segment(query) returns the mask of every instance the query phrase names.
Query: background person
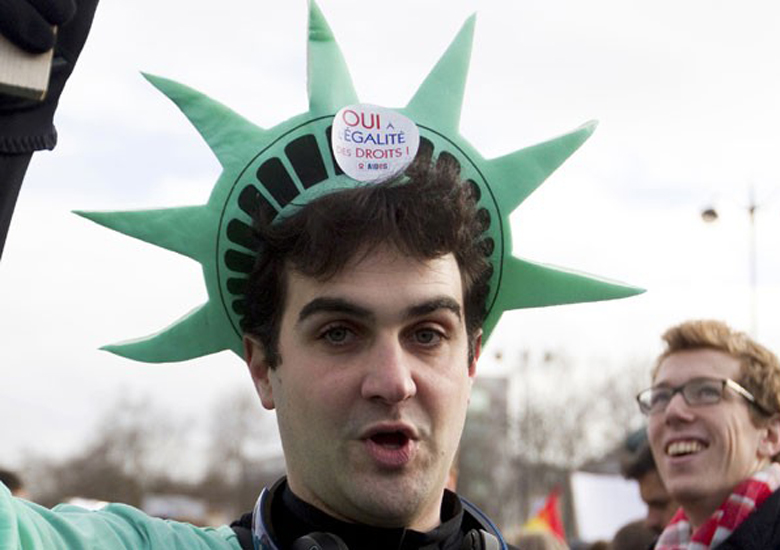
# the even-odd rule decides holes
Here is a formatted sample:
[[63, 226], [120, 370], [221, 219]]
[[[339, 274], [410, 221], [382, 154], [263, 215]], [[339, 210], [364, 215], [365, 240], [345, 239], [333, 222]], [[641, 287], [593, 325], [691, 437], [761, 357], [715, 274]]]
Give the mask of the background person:
[[20, 476], [11, 470], [4, 469], [0, 469], [0, 483], [6, 486], [14, 496], [21, 498], [29, 499], [29, 495], [24, 485]]
[[638, 520], [625, 525], [618, 530], [609, 545], [609, 550], [648, 550], [653, 547], [657, 537], [657, 533], [650, 529], [643, 520]]
[[658, 471], [647, 439], [646, 428], [642, 429], [631, 436], [634, 446], [633, 451], [629, 450], [623, 460], [621, 466], [624, 477], [636, 480], [638, 484], [641, 498], [647, 506], [647, 513], [644, 523], [648, 529], [659, 535], [672, 518], [679, 506], [666, 489]]
[[668, 491], [682, 507], [660, 536], [656, 548], [663, 550], [674, 548], [779, 548], [780, 543], [780, 465], [776, 461], [780, 452], [780, 367], [776, 355], [743, 333], [735, 331], [722, 322], [710, 320], [687, 321], [668, 330], [663, 336], [666, 348], [658, 359], [652, 377], [654, 386], [638, 394], [640, 409], [649, 416], [648, 436], [658, 469]]

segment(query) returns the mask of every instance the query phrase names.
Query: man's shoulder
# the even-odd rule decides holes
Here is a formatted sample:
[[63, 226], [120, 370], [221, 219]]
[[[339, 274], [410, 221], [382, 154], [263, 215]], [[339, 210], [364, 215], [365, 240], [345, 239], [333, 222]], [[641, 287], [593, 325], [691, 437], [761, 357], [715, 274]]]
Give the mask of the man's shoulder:
[[477, 546], [486, 550], [499, 549], [520, 550], [514, 546], [507, 544], [500, 531], [493, 521], [478, 507], [458, 494], [458, 498], [462, 504], [464, 513], [462, 530], [467, 531], [473, 528], [481, 531], [482, 544]]

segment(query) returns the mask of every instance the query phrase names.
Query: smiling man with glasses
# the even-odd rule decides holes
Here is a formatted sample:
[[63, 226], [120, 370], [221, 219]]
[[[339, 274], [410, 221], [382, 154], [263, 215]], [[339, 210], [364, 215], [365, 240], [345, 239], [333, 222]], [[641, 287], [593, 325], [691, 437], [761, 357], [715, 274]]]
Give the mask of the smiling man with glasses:
[[774, 354], [747, 336], [718, 321], [690, 321], [669, 329], [663, 336], [666, 348], [659, 358], [653, 373], [653, 386], [637, 395], [640, 408], [648, 417], [648, 436], [658, 469], [670, 494], [682, 505], [661, 536], [655, 548], [663, 550], [690, 548], [780, 548], [780, 413], [780, 364]]

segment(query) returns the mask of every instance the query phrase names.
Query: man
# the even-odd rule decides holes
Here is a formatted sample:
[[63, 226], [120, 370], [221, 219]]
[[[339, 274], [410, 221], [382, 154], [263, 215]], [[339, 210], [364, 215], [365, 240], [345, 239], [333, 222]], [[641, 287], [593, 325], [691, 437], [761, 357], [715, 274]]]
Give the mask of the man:
[[515, 308], [625, 297], [640, 290], [513, 258], [508, 215], [592, 133], [592, 124], [535, 147], [486, 162], [456, 133], [474, 21], [470, 20], [402, 112], [359, 103], [339, 49], [318, 8], [311, 4], [309, 27], [309, 111], [271, 129], [258, 128], [226, 107], [185, 86], [155, 76], [147, 78], [173, 100], [196, 127], [220, 161], [224, 169], [206, 205], [142, 212], [81, 213], [97, 222], [189, 256], [202, 264], [210, 300], [171, 327], [150, 337], [105, 348], [124, 356], [148, 362], [180, 361], [230, 348], [244, 358], [263, 406], [276, 410], [288, 475], [262, 492], [254, 509], [229, 528], [205, 529], [153, 519], [130, 507], [113, 504], [92, 515], [70, 506], [50, 511], [9, 498], [0, 485], [0, 541], [31, 540], [30, 548], [82, 547], [119, 548], [252, 548], [264, 550], [328, 549], [489, 550], [509, 548], [489, 518], [445, 487], [462, 430], [481, 345], [503, 312]]
[[679, 507], [675, 500], [668, 493], [658, 472], [646, 435], [646, 429], [641, 429], [640, 439], [632, 453], [626, 457], [622, 465], [622, 471], [625, 478], [636, 480], [639, 486], [640, 497], [647, 506], [647, 514], [643, 524], [657, 535], [661, 533]]
[[267, 535], [285, 549], [311, 532], [326, 531], [339, 537], [350, 548], [415, 548], [424, 546], [461, 548], [471, 530], [480, 527], [471, 519], [464, 529], [460, 501], [443, 489], [460, 439], [479, 352], [489, 266], [476, 239], [481, 230], [470, 188], [457, 180], [458, 167], [444, 162], [433, 164], [421, 154], [400, 185], [399, 180], [325, 196], [279, 224], [260, 223], [260, 238], [267, 245], [251, 279], [244, 327], [247, 363], [264, 407], [276, 410], [287, 464], [287, 480], [269, 495], [280, 503], [268, 505], [270, 525], [288, 525]]
[[14, 496], [21, 498], [29, 498], [29, 496], [21, 478], [15, 472], [4, 469], [0, 469], [0, 482], [8, 488]]
[[649, 416], [648, 435], [654, 457], [665, 486], [681, 507], [659, 538], [656, 548], [780, 548], [780, 465], [776, 462], [780, 451], [780, 367], [776, 355], [743, 333], [735, 331], [722, 322], [705, 320], [686, 322], [672, 328], [662, 335], [667, 347], [659, 358], [653, 373], [653, 386], [638, 395], [639, 407]]
[[656, 533], [647, 527], [644, 521], [638, 520], [629, 523], [621, 527], [615, 534], [608, 547], [609, 550], [644, 550], [652, 548], [656, 539]]
[[[459, 166], [445, 159], [435, 164], [423, 153], [400, 179], [323, 196], [278, 224], [258, 219], [258, 236], [266, 245], [250, 277], [244, 339], [248, 366], [264, 407], [276, 409], [287, 465], [287, 478], [263, 494], [258, 508], [233, 527], [246, 548], [279, 548], [402, 548], [481, 549], [508, 548], [490, 522], [444, 487], [460, 438], [480, 350], [489, 267], [478, 237], [483, 230], [471, 187], [458, 179]], [[67, 517], [76, 530], [83, 520], [107, 538], [106, 524], [116, 530], [117, 548], [132, 547], [140, 530], [152, 532], [151, 540], [189, 541], [194, 531], [181, 525], [158, 522], [122, 505], [110, 505], [102, 513], [103, 523], [65, 506], [52, 511], [27, 508], [22, 515], [57, 542], [63, 534], [54, 517]], [[199, 540], [213, 548], [236, 548], [236, 537], [225, 529], [200, 531]]]
[[[244, 339], [248, 366], [264, 407], [276, 410], [287, 464], [287, 477], [261, 496], [262, 505], [233, 527], [245, 548], [264, 548], [396, 548], [487, 549], [507, 547], [493, 526], [453, 493], [444, 490], [462, 430], [480, 348], [489, 266], [477, 237], [483, 233], [471, 187], [458, 179], [458, 165], [443, 160], [435, 164], [422, 153], [402, 177], [381, 184], [325, 195], [279, 223], [257, 220], [258, 238], [267, 244], [250, 277]], [[153, 540], [189, 541], [192, 531], [181, 534], [122, 505], [110, 505], [103, 513], [106, 522], [116, 522], [120, 547], [133, 547], [136, 530], [154, 531]], [[198, 536], [213, 548], [236, 548], [236, 536], [224, 529], [207, 531]], [[59, 507], [56, 512], [34, 509], [43, 519], [64, 515], [77, 524], [84, 519], [70, 507]], [[59, 541], [57, 522], [43, 523], [36, 517], [39, 529]]]

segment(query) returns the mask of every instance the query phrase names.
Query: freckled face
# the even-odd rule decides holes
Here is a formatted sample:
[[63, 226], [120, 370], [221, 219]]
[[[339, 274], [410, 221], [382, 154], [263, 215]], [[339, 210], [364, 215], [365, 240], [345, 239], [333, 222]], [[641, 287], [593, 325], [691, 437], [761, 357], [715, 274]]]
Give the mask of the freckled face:
[[261, 352], [253, 342], [248, 344], [249, 365], [264, 406], [276, 409], [287, 464], [290, 487], [300, 498], [343, 520], [382, 526], [404, 526], [426, 531], [438, 525], [443, 487], [461, 435], [477, 359], [469, 365], [460, 271], [452, 254], [425, 262], [404, 257], [392, 248], [380, 248], [361, 260], [349, 263], [342, 272], [324, 282], [290, 271], [286, 303], [280, 327], [279, 350], [282, 362], [275, 370], [266, 369]]

